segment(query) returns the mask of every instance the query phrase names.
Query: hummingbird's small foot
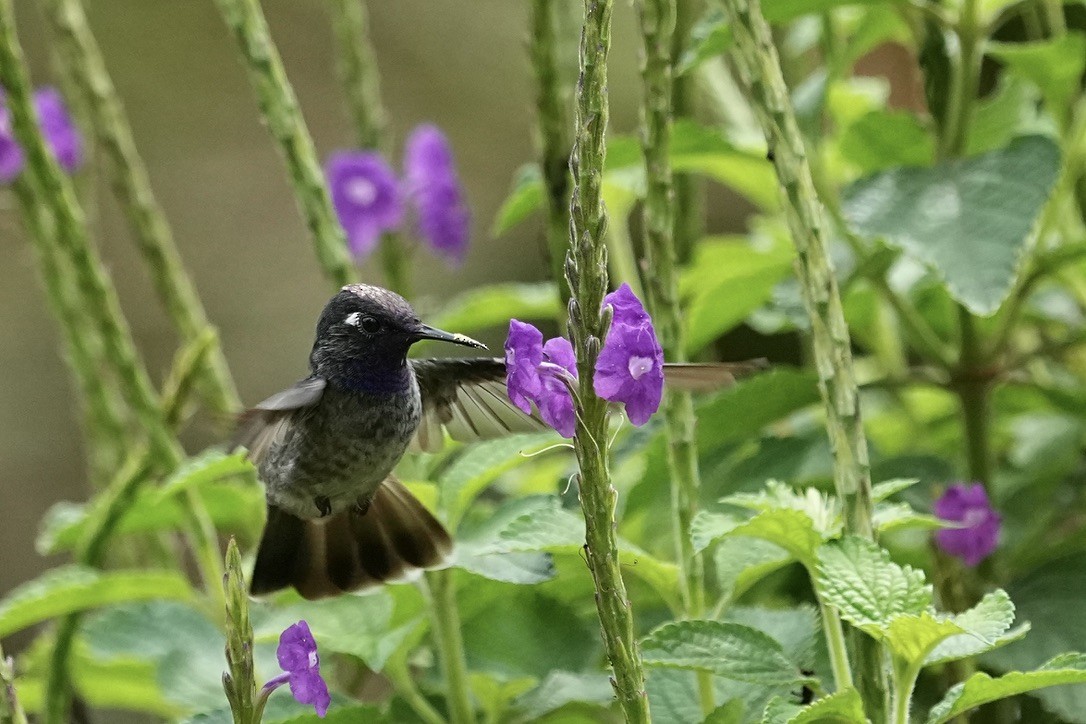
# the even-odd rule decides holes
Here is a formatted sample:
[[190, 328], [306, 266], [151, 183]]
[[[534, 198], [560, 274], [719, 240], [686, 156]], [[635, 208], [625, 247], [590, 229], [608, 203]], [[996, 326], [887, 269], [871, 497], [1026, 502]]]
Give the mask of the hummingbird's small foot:
[[355, 501], [354, 507], [357, 514], [361, 516], [366, 514], [370, 507], [373, 498], [360, 498]]
[[320, 517], [328, 517], [332, 512], [332, 507], [330, 499], [326, 496], [316, 496], [313, 501], [320, 514]]

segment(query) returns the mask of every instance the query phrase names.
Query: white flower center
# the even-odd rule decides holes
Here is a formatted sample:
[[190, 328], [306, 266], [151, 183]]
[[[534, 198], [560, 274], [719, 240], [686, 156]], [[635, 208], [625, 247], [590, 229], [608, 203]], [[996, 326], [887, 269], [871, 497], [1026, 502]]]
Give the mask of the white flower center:
[[654, 365], [652, 358], [635, 356], [631, 356], [628, 362], [628, 369], [631, 376], [634, 380], [638, 380], [646, 373], [652, 370]]
[[352, 202], [362, 206], [367, 206], [372, 204], [375, 200], [377, 196], [377, 187], [368, 179], [360, 177], [350, 179], [346, 184], [345, 194]]
[[308, 668], [313, 668], [317, 666], [319, 661], [317, 651], [310, 651], [308, 655]]

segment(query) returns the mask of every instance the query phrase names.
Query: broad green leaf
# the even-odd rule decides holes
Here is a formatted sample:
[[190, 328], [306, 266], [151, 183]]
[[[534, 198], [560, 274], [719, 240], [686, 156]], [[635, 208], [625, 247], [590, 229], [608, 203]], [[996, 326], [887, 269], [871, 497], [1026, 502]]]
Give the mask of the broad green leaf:
[[719, 539], [743, 521], [735, 516], [724, 513], [704, 510], [700, 510], [695, 515], [690, 525], [690, 535], [694, 548], [695, 553], [700, 553], [707, 549], [713, 542]]
[[1004, 75], [997, 89], [986, 99], [979, 101], [972, 116], [966, 155], [970, 156], [1005, 147], [1016, 136], [1026, 134], [1038, 128], [1040, 123], [1039, 109], [1041, 98], [1039, 90], [1023, 79]]
[[872, 634], [879, 635], [895, 616], [902, 614], [920, 615], [932, 607], [932, 588], [925, 582], [923, 572], [891, 562], [889, 553], [867, 540], [854, 536], [847, 536], [839, 540], [824, 544], [819, 551], [816, 584], [824, 601], [837, 608], [843, 619]]
[[688, 620], [665, 624], [648, 635], [641, 643], [643, 661], [646, 665], [673, 668], [707, 671], [726, 678], [763, 685], [798, 684], [808, 680], [785, 655], [780, 643], [767, 634], [749, 627], [729, 622], [698, 620]]
[[840, 507], [836, 500], [825, 493], [815, 488], [798, 489], [776, 480], [768, 480], [764, 489], [755, 493], [738, 493], [723, 498], [720, 502], [759, 512], [768, 512], [780, 509], [786, 509], [800, 512], [809, 517], [816, 531], [826, 536], [836, 534], [839, 528]]
[[[294, 700], [284, 686], [284, 690], [273, 693], [268, 702], [262, 718], [262, 724], [355, 724], [362, 721], [368, 724], [393, 724], [397, 721], [390, 713], [386, 715], [378, 706], [358, 703], [336, 693], [332, 693], [332, 702], [325, 717], [320, 719], [314, 711], [312, 705], [303, 705]], [[202, 712], [184, 720], [181, 724], [234, 724], [234, 717], [228, 708], [217, 708], [213, 710]]]
[[544, 192], [542, 175], [538, 165], [533, 163], [524, 165], [517, 171], [511, 191], [500, 207], [491, 229], [491, 236], [499, 237], [526, 219], [544, 203]]
[[388, 660], [425, 616], [421, 601], [405, 603], [403, 611], [395, 611], [395, 599], [388, 589], [379, 589], [362, 595], [350, 595], [317, 601], [308, 601], [254, 612], [254, 636], [258, 643], [276, 643], [280, 634], [285, 628], [301, 619], [306, 620], [322, 650], [354, 655], [376, 671], [382, 670]]
[[841, 137], [839, 144], [841, 154], [844, 159], [854, 164], [864, 173], [872, 173], [896, 166], [929, 166], [934, 158], [934, 142], [932, 136], [913, 114], [903, 111], [875, 110], [866, 114], [847, 127]]
[[513, 700], [530, 690], [536, 685], [536, 679], [530, 676], [509, 678], [501, 675], [479, 672], [473, 672], [469, 674], [471, 691], [486, 721], [498, 722], [509, 708]]
[[734, 190], [764, 210], [775, 210], [779, 204], [776, 175], [771, 164], [765, 157], [764, 150], [757, 152], [737, 148], [719, 130], [702, 126], [691, 119], [683, 118], [675, 121], [673, 128], [670, 155], [674, 172], [698, 173], [713, 179]]
[[438, 482], [440, 509], [445, 512], [447, 523], [454, 529], [473, 500], [502, 474], [524, 463], [527, 459], [526, 455], [538, 452], [554, 445], [558, 440], [554, 434], [543, 433], [512, 436], [486, 442], [466, 449], [443, 473]]
[[783, 23], [808, 14], [819, 14], [841, 6], [856, 5], [870, 5], [884, 2], [888, 3], [899, 2], [903, 0], [771, 0], [763, 4], [763, 12], [767, 20], [774, 23]]
[[931, 665], [964, 658], [977, 655], [1014, 641], [1025, 635], [1029, 628], [1028, 623], [1007, 634], [1014, 619], [1015, 608], [1006, 592], [997, 590], [987, 594], [974, 606], [968, 610], [949, 618], [966, 633], [949, 637], [938, 645], [926, 658], [925, 665]]
[[906, 503], [881, 503], [874, 506], [873, 523], [877, 531], [881, 534], [898, 530], [911, 529], [934, 530], [944, 528], [951, 525], [935, 516], [918, 512]]
[[16, 588], [0, 601], [0, 636], [6, 636], [32, 625], [57, 617], [80, 611], [127, 602], [155, 599], [185, 601], [193, 600], [194, 593], [187, 580], [177, 572], [159, 571], [104, 571], [76, 566], [65, 566], [47, 571], [39, 577]]
[[220, 450], [213, 449], [187, 460], [158, 488], [159, 494], [165, 498], [186, 490], [205, 487], [209, 484], [220, 482], [233, 477], [246, 476], [253, 480], [256, 474], [255, 469], [244, 452], [228, 454]]
[[[220, 531], [257, 531], [265, 509], [264, 491], [256, 484], [243, 485], [208, 482], [200, 492], [200, 497], [211, 520]], [[164, 496], [159, 489], [145, 489], [139, 493], [121, 517], [116, 529], [118, 535], [181, 530], [190, 522], [186, 501], [176, 496]], [[44, 555], [74, 550], [83, 539], [93, 511], [87, 505], [63, 502], [52, 506], [44, 519], [35, 547]]]
[[894, 616], [884, 628], [884, 632], [881, 637], [895, 658], [904, 662], [910, 667], [916, 666], [926, 658], [938, 644], [955, 635], [967, 635], [962, 628], [948, 617], [942, 617], [926, 611], [920, 614], [899, 614]]
[[785, 699], [776, 698], [769, 703], [762, 718], [762, 724], [861, 724], [868, 721], [863, 709], [862, 699], [854, 688], [847, 688], [826, 696], [809, 705], [800, 707]]
[[869, 237], [882, 237], [939, 273], [951, 295], [975, 313], [988, 316], [995, 311], [1012, 287], [1024, 246], [1059, 174], [1061, 152], [1050, 139], [1039, 136], [1017, 138], [1006, 148], [966, 159], [947, 161], [930, 168], [899, 167], [858, 181], [846, 190], [844, 206], [846, 216], [858, 232]]
[[801, 511], [784, 508], [765, 510], [723, 534], [728, 537], [752, 537], [773, 543], [786, 551], [810, 569], [816, 564], [817, 553], [823, 542], [823, 537], [815, 528], [811, 518]]
[[507, 283], [487, 285], [464, 292], [442, 305], [441, 309], [428, 316], [428, 322], [439, 328], [464, 332], [496, 327], [506, 327], [511, 317], [523, 320], [550, 320], [555, 318], [561, 309], [554, 283], [541, 283]]
[[780, 644], [786, 657], [801, 671], [815, 668], [817, 662], [818, 650], [823, 638], [823, 633], [816, 608], [812, 605], [802, 604], [792, 608], [770, 608], [763, 606], [736, 606], [726, 610], [723, 620], [753, 628], [770, 636]]
[[573, 673], [561, 671], [553, 671], [533, 689], [517, 698], [513, 704], [513, 709], [526, 721], [533, 721], [574, 701], [581, 701], [603, 706], [609, 705], [614, 699], [614, 693], [608, 675], [600, 673]]
[[710, 58], [721, 56], [731, 44], [731, 32], [723, 11], [720, 7], [711, 7], [690, 30], [687, 45], [680, 56], [675, 72], [677, 76], [685, 75]]
[[700, 242], [694, 251], [694, 259], [683, 275], [682, 286], [691, 299], [685, 317], [687, 330], [686, 343], [689, 353], [696, 352], [720, 336], [742, 323], [751, 313], [769, 300], [777, 283], [789, 275], [792, 268], [792, 253], [781, 245], [769, 250], [758, 250], [745, 241], [737, 241], [726, 238], [711, 237]]
[[1086, 684], [1086, 654], [1071, 653], [1055, 657], [1036, 670], [1027, 672], [1012, 672], [995, 679], [983, 672], [975, 674], [965, 681], [954, 686], [930, 712], [926, 724], [943, 724], [985, 703], [1047, 687], [1069, 684]]
[[[74, 689], [87, 704], [98, 709], [123, 709], [129, 711], [147, 713], [166, 720], [175, 720], [181, 712], [180, 708], [166, 699], [156, 678], [156, 668], [151, 662], [136, 660], [119, 660], [103, 661], [87, 654], [84, 647], [77, 645], [69, 662]], [[29, 712], [40, 711], [43, 707], [47, 676], [46, 672], [28, 671], [18, 677], [18, 693], [20, 701]]]
[[452, 564], [462, 569], [495, 581], [517, 584], [537, 584], [553, 579], [556, 573], [552, 555], [544, 552], [509, 552], [492, 554], [475, 552], [475, 547], [469, 544], [459, 544], [455, 551]]
[[874, 503], [879, 503], [884, 501], [896, 494], [914, 486], [920, 482], [918, 478], [900, 478], [885, 481], [872, 485], [872, 499]]
[[704, 720], [704, 724], [743, 724], [746, 707], [744, 701], [740, 699], [732, 699], [714, 709]]
[[727, 600], [735, 600], [761, 579], [793, 561], [793, 556], [779, 546], [760, 539], [744, 538], [726, 538], [718, 544], [714, 554], [718, 585], [721, 590], [721, 596]]
[[987, 53], [1007, 64], [1012, 72], [1030, 80], [1039, 87], [1052, 112], [1058, 116], [1065, 112], [1074, 98], [1078, 95], [1081, 77], [1086, 66], [1086, 36], [1079, 32], [1072, 31], [1055, 38], [1027, 43], [1005, 43], [993, 42], [986, 44]]

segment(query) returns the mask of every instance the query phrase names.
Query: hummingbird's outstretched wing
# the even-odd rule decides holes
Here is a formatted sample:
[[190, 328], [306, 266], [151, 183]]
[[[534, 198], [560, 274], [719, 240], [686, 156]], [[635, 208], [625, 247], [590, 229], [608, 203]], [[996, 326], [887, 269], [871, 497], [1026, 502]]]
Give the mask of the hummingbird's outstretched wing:
[[[506, 368], [503, 358], [410, 359], [418, 380], [422, 396], [422, 420], [411, 447], [417, 450], [431, 452], [440, 450], [444, 442], [444, 428], [454, 440], [469, 442], [495, 438], [517, 433], [535, 432], [550, 429], [535, 413], [527, 415], [510, 401], [505, 384]], [[736, 378], [767, 367], [764, 359], [741, 363], [664, 363], [665, 382], [670, 389], [692, 392], [714, 391], [733, 384]]]
[[429, 452], [439, 451], [444, 445], [444, 430], [455, 440], [467, 442], [496, 438], [511, 434], [543, 431], [550, 429], [536, 414], [527, 415], [510, 401], [505, 385], [506, 367], [502, 358], [447, 358], [443, 359], [410, 359], [417, 378], [422, 398], [422, 418], [411, 447]]
[[258, 468], [263, 457], [274, 442], [285, 435], [294, 416], [299, 411], [314, 406], [320, 400], [327, 383], [322, 377], [311, 376], [282, 391], [271, 396], [241, 415], [233, 443], [233, 447], [244, 446], [249, 452], [249, 458]]

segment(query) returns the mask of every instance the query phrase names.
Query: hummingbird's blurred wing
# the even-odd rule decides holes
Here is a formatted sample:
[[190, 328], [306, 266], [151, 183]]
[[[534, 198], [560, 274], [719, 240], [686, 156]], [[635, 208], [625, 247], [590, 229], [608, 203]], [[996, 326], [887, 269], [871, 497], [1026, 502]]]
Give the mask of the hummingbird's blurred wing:
[[297, 412], [314, 406], [320, 399], [327, 384], [323, 378], [313, 376], [300, 381], [289, 388], [273, 395], [241, 415], [232, 447], [242, 446], [248, 449], [250, 459], [258, 468], [263, 457], [274, 442], [285, 436]]
[[429, 452], [439, 451], [443, 447], [445, 429], [454, 440], [469, 442], [501, 437], [512, 434], [544, 431], [550, 429], [538, 416], [525, 414], [510, 401], [505, 384], [506, 370], [504, 359], [499, 358], [410, 359], [418, 381], [422, 398], [422, 418], [411, 449]]
[[[454, 440], [468, 442], [490, 439], [512, 434], [534, 432], [551, 429], [535, 413], [527, 415], [510, 401], [506, 386], [506, 368], [503, 358], [410, 359], [418, 380], [422, 397], [422, 419], [411, 449], [432, 452], [442, 449], [445, 429]], [[707, 392], [730, 386], [737, 378], [767, 367], [764, 359], [739, 363], [664, 363], [665, 381], [669, 389], [691, 392]]]

